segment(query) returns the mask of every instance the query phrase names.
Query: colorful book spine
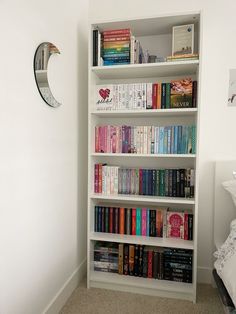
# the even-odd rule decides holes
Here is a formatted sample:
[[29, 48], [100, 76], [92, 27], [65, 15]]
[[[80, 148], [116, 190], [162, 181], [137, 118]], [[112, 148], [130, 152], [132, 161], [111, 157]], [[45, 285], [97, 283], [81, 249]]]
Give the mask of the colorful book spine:
[[142, 236], [146, 236], [147, 234], [147, 230], [146, 232], [147, 228], [146, 230], [147, 224], [147, 212], [146, 208], [143, 208], [142, 211], [142, 225], [141, 223], [142, 227]]
[[136, 235], [141, 235], [141, 225], [142, 221], [141, 214], [141, 208], [136, 208]]

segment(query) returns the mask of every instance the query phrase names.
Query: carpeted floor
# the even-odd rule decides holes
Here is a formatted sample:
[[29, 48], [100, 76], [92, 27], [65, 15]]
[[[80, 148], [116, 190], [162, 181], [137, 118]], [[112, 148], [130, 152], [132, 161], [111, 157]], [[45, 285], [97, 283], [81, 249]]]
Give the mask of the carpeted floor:
[[92, 288], [88, 290], [86, 286], [85, 280], [74, 292], [66, 304], [61, 311], [60, 314], [199, 314], [224, 314], [217, 292], [211, 285], [204, 285], [202, 284], [198, 286], [198, 299], [196, 304], [191, 303], [193, 302], [172, 299], [162, 298], [142, 295], [108, 290]]

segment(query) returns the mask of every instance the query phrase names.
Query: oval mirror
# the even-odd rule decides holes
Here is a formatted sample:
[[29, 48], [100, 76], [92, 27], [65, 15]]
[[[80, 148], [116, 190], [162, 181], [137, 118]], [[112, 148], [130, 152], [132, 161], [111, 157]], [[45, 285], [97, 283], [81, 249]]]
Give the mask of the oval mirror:
[[60, 52], [57, 47], [53, 44], [49, 42], [44, 42], [39, 45], [35, 53], [34, 60], [34, 73], [37, 86], [38, 89], [40, 94], [43, 99], [49, 106], [53, 107], [57, 107], [61, 105], [54, 97], [52, 93], [49, 85], [47, 72], [48, 66], [48, 62], [50, 58], [51, 55], [55, 53], [60, 54]]

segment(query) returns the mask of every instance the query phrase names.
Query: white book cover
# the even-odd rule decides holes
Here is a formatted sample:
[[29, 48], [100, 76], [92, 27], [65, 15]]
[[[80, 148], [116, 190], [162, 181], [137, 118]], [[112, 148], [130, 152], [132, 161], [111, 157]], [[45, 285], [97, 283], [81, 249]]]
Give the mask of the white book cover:
[[106, 184], [107, 182], [107, 166], [103, 166], [102, 169], [102, 194], [107, 194], [107, 188], [106, 190], [107, 186]]
[[147, 96], [146, 91], [147, 93], [146, 86], [147, 84], [146, 83], [142, 83], [142, 109], [146, 109], [147, 100]]
[[142, 109], [142, 83], [138, 83], [137, 85], [136, 83], [137, 90], [136, 88], [137, 95], [136, 93], [137, 97], [136, 95], [137, 99], [137, 109], [140, 109], [138, 110]]
[[129, 87], [128, 86], [129, 92], [129, 109], [132, 110], [133, 108], [133, 88], [134, 84], [130, 84], [128, 85]]
[[134, 64], [135, 53], [134, 49], [135, 50], [134, 46], [135, 42], [135, 37], [133, 36], [131, 36], [130, 43], [130, 63], [133, 64]]
[[118, 193], [118, 177], [119, 167], [114, 167], [114, 194], [117, 195]]
[[143, 154], [144, 152], [144, 126], [140, 126], [140, 154]]
[[126, 85], [128, 84], [122, 84], [122, 109], [125, 110], [126, 108]]
[[118, 96], [117, 89], [117, 85], [112, 85], [113, 100], [113, 105], [112, 109], [115, 110], [117, 110]]
[[147, 93], [146, 91], [147, 96], [147, 100], [146, 109], [152, 109], [152, 83], [147, 83]]
[[111, 194], [111, 183], [110, 176], [111, 168], [109, 165], [107, 168], [106, 184], [106, 194], [109, 195]]
[[151, 128], [151, 154], [154, 154], [155, 152], [155, 128], [153, 125]]
[[148, 126], [147, 129], [147, 153], [150, 154], [151, 154], [152, 137], [152, 126]]
[[113, 86], [111, 85], [96, 85], [95, 90], [94, 97], [95, 105], [95, 109], [98, 110], [111, 110], [113, 107]]
[[110, 167], [110, 194], [113, 195], [114, 193], [114, 185], [115, 171], [115, 167]]
[[155, 138], [154, 153], [157, 154], [158, 154], [159, 150], [159, 127], [155, 127]]
[[129, 84], [125, 84], [125, 109], [127, 110], [131, 109], [129, 107]]
[[121, 110], [122, 108], [122, 88], [123, 88], [122, 84], [119, 84], [118, 87], [118, 109]]
[[135, 84], [137, 83], [133, 84], [133, 109], [136, 110], [137, 108], [137, 84]]
[[143, 154], [147, 154], [148, 150], [148, 129], [147, 131], [148, 127], [146, 126], [144, 126], [143, 129]]
[[136, 127], [136, 131], [137, 137], [136, 135], [136, 140], [137, 154], [140, 154], [141, 152], [141, 143], [140, 145], [141, 139], [141, 127], [139, 126]]

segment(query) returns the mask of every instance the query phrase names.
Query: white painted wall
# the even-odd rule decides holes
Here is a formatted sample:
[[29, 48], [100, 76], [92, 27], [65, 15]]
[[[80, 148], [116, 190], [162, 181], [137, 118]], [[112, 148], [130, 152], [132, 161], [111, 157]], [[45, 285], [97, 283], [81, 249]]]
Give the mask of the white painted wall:
[[[78, 268], [83, 269], [83, 262], [86, 256], [86, 243], [87, 131], [87, 24], [88, 4], [86, 0], [69, 1], [55, 0], [48, 1], [16, 0], [1, 0], [0, 5], [0, 28], [1, 38], [0, 63], [0, 210], [0, 314], [38, 314], [44, 311], [71, 277], [78, 279]], [[35, 84], [33, 72], [33, 59], [35, 50], [42, 41], [51, 41], [60, 49], [61, 55], [51, 57], [49, 68], [49, 80], [56, 99], [64, 104], [59, 108], [53, 109], [46, 105], [40, 97]]]
[[133, 0], [129, 1], [125, 0], [90, 0], [89, 16], [93, 21], [142, 17], [188, 12], [202, 10], [203, 16], [202, 51], [201, 107], [200, 114], [200, 187], [199, 194], [200, 198], [199, 203], [199, 237], [198, 241], [199, 249], [198, 257], [199, 277], [199, 281], [206, 282], [210, 282], [211, 278], [212, 256], [211, 258], [212, 242], [213, 212], [213, 203], [214, 161], [218, 159], [232, 159], [236, 157], [235, 137], [236, 131], [236, 107], [227, 107], [227, 102], [229, 74], [229, 68], [236, 68], [236, 43], [235, 39], [236, 29], [235, 15], [236, 9], [236, 2], [233, 0], [219, 1], [209, 0], [187, 0], [177, 1], [171, 0], [167, 1], [159, 0]]

